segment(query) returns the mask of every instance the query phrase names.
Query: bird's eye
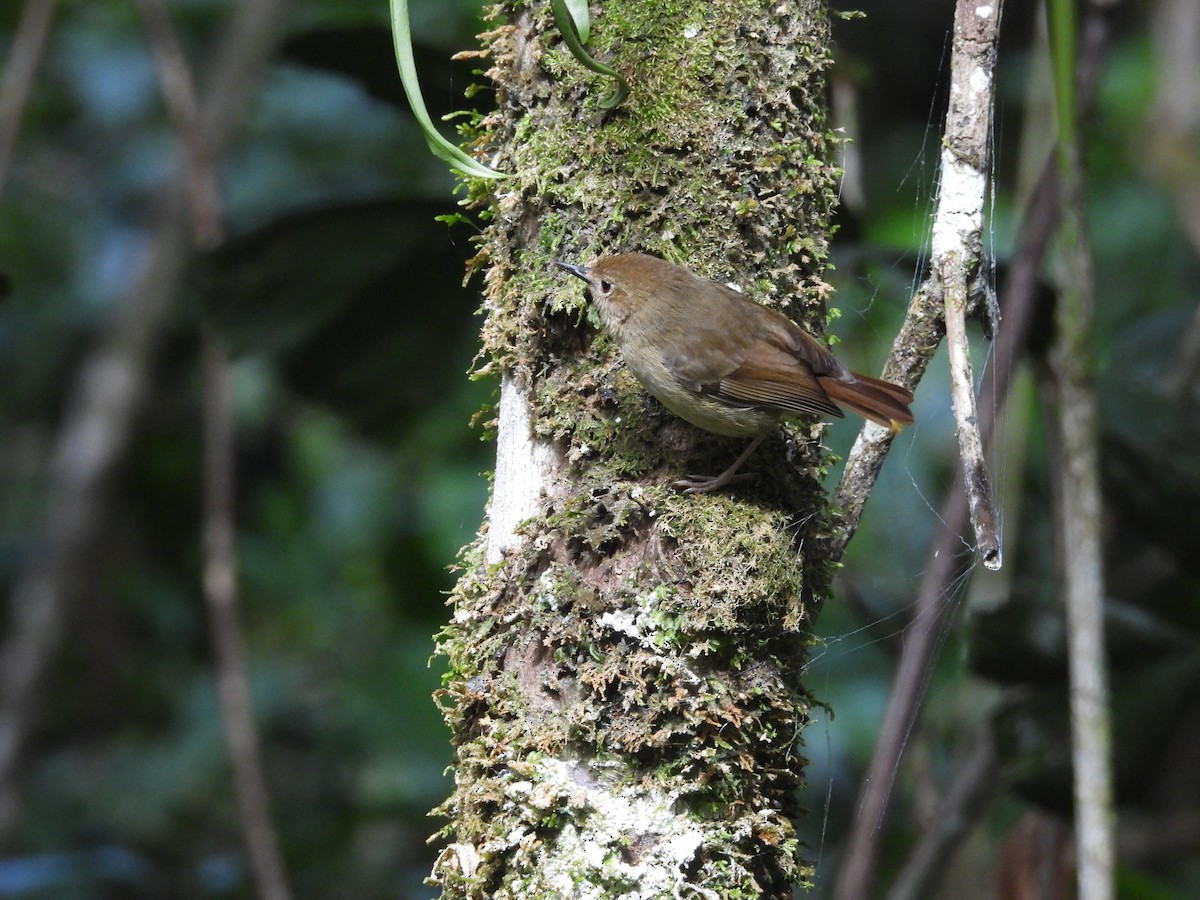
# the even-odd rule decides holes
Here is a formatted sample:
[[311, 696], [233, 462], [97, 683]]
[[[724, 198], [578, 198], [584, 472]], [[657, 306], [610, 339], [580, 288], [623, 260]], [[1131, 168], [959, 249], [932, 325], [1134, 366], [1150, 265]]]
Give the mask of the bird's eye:
[[612, 283], [606, 280], [601, 280], [599, 284], [599, 289], [601, 294], [606, 295], [611, 294], [613, 287]]

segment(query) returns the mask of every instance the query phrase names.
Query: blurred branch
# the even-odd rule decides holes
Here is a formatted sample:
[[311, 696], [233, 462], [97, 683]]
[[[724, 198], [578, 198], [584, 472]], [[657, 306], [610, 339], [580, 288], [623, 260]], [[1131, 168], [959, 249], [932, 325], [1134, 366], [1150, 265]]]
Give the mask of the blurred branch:
[[948, 492], [940, 512], [934, 548], [920, 582], [914, 606], [912, 625], [905, 632], [902, 654], [893, 677], [889, 699], [880, 724], [871, 761], [861, 783], [852, 829], [842, 858], [844, 862], [837, 875], [833, 897], [848, 900], [871, 896], [878, 862], [879, 847], [898, 770], [919, 711], [935, 656], [947, 629], [948, 619], [955, 607], [947, 597], [947, 589], [961, 574], [966, 564], [956, 551], [961, 546], [960, 529], [968, 517], [965, 495], [957, 478], [953, 489]]
[[216, 686], [244, 837], [260, 896], [268, 900], [286, 900], [291, 896], [277, 833], [272, 818], [249, 681], [246, 649], [238, 619], [236, 536], [234, 521], [234, 390], [231, 364], [213, 327], [204, 323], [201, 348], [204, 395], [204, 458], [205, 501], [203, 586], [216, 650]]
[[[270, 900], [287, 900], [291, 896], [276, 830], [272, 818], [258, 732], [254, 718], [246, 649], [239, 621], [235, 510], [235, 412], [233, 372], [217, 330], [206, 321], [201, 327], [201, 361], [204, 402], [204, 565], [203, 586], [216, 652], [216, 687], [244, 836], [253, 873], [261, 896]], [[181, 169], [191, 212], [193, 237], [198, 251], [211, 251], [224, 240], [219, 180], [201, 127], [199, 108], [191, 73], [163, 0], [137, 0], [148, 45], [153, 55], [165, 104], [181, 147]]]
[[1104, 589], [1098, 435], [1094, 377], [1093, 290], [1092, 256], [1087, 239], [1083, 163], [1076, 96], [1076, 14], [1073, 0], [1051, 0], [1050, 11], [1058, 133], [1057, 160], [1062, 186], [1062, 217], [1059, 236], [1062, 259], [1062, 281], [1055, 319], [1056, 337], [1051, 356], [1058, 402], [1055, 426], [1060, 447], [1056, 518], [1056, 533], [1067, 622], [1073, 771], [1075, 790], [1074, 822], [1079, 896], [1085, 900], [1105, 900], [1114, 896], [1113, 792], [1111, 762], [1111, 729], [1104, 638], [1103, 607]]
[[155, 66], [166, 109], [181, 150], [180, 172], [184, 180], [195, 244], [200, 251], [211, 251], [224, 239], [219, 181], [216, 168], [200, 125], [200, 112], [194, 84], [183, 50], [163, 0], [135, 0], [142, 18], [144, 32]]
[[7, 842], [16, 823], [18, 799], [17, 770], [32, 723], [36, 693], [58, 646], [67, 604], [80, 586], [82, 558], [104, 518], [104, 489], [115, 464], [125, 452], [165, 314], [178, 294], [189, 249], [188, 230], [176, 192], [171, 192], [147, 250], [146, 264], [129, 293], [122, 298], [100, 343], [83, 363], [48, 462], [45, 510], [33, 538], [34, 554], [13, 589], [10, 605], [13, 617], [0, 659], [0, 845]]
[[[1161, 185], [1174, 202], [1179, 218], [1196, 254], [1200, 255], [1200, 84], [1200, 5], [1190, 0], [1163, 0], [1153, 6], [1151, 28], [1157, 76], [1157, 87], [1153, 105], [1147, 115], [1147, 127], [1141, 131], [1147, 145], [1147, 152], [1136, 156], [1143, 160], [1146, 173]], [[1188, 407], [1196, 401], [1190, 396], [1200, 375], [1200, 310], [1198, 306], [1163, 379], [1167, 392]]]
[[2, 196], [11, 166], [20, 132], [20, 125], [31, 93], [35, 75], [45, 47], [57, 0], [26, 0], [11, 42], [6, 63], [0, 77], [0, 196]]
[[1162, 186], [1175, 204], [1180, 222], [1196, 253], [1200, 254], [1200, 103], [1200, 5], [1191, 0], [1161, 0], [1152, 6], [1151, 34], [1157, 86], [1152, 107], [1147, 112], [1145, 128], [1140, 131], [1146, 145], [1146, 152], [1134, 156], [1141, 159], [1148, 175]]
[[887, 895], [887, 900], [916, 900], [934, 895], [940, 878], [958, 845], [968, 833], [988, 801], [998, 788], [997, 776], [999, 765], [992, 720], [989, 716], [976, 730], [967, 758], [956, 766], [956, 775], [933, 818], [930, 827], [922, 834]]
[[[32, 540], [35, 550], [28, 568], [18, 579], [11, 596], [13, 623], [0, 655], [0, 845], [9, 838], [16, 820], [18, 800], [17, 767], [29, 737], [37, 692], [59, 640], [67, 606], [80, 584], [82, 557], [104, 519], [104, 489], [117, 462], [126, 451], [167, 314], [179, 296], [191, 250], [190, 212], [184, 202], [182, 175], [166, 185], [146, 249], [145, 265], [116, 307], [111, 321], [80, 369], [79, 379], [69, 397], [48, 464], [45, 511]], [[257, 0], [239, 5], [214, 57], [214, 78], [200, 115], [213, 157], [218, 159], [229, 143], [239, 116], [273, 44], [285, 0]]]
[[1200, 304], [1195, 310], [1164, 376], [1164, 386], [1168, 393], [1186, 408], [1192, 405], [1191, 394], [1200, 376]]

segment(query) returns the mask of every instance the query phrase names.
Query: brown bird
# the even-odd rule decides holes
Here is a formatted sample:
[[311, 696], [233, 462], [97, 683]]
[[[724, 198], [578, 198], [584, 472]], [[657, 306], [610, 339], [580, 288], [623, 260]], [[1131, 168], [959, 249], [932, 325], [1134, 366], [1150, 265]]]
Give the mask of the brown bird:
[[725, 486], [768, 433], [788, 414], [820, 414], [843, 417], [839, 404], [892, 430], [912, 422], [911, 392], [889, 382], [853, 373], [807, 332], [779, 312], [757, 304], [731, 288], [700, 277], [683, 268], [651, 256], [631, 253], [604, 257], [589, 268], [557, 261], [556, 265], [587, 282], [600, 317], [619, 346], [627, 365], [647, 390], [675, 414], [697, 426], [722, 435], [752, 437], [751, 443], [726, 471], [714, 477], [690, 476], [675, 483], [688, 493], [709, 491]]

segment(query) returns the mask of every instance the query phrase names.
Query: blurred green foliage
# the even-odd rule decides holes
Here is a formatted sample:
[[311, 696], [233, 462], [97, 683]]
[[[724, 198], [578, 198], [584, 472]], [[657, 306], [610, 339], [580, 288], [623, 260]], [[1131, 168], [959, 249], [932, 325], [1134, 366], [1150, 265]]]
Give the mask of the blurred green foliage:
[[[427, 896], [429, 809], [445, 796], [450, 749], [432, 696], [441, 674], [429, 661], [457, 551], [481, 525], [491, 450], [468, 425], [494, 389], [465, 377], [475, 352], [476, 290], [461, 286], [470, 230], [449, 231], [433, 217], [456, 211], [452, 177], [432, 158], [401, 100], [383, 2], [300, 3], [222, 174], [231, 240], [194, 268], [189, 295], [173, 316], [131, 452], [120, 468], [85, 591], [76, 604], [39, 720], [19, 832], [0, 865], [0, 896], [243, 896], [249, 888], [212, 681], [209, 638], [199, 593], [200, 432], [195, 329], [201, 307], [214, 314], [236, 356], [241, 586], [255, 700], [284, 851], [300, 897]], [[0, 585], [6, 595], [26, 562], [40, 506], [44, 459], [76, 369], [139, 265], [150, 207], [176, 162], [155, 79], [133, 4], [67, 4], [57, 17], [0, 212], [0, 266], [12, 284], [0, 320]], [[474, 43], [479, 3], [441, 2], [413, 9], [418, 52], [435, 116], [464, 105], [461, 92], [477, 78], [448, 57]], [[228, 4], [197, 0], [171, 7], [187, 51], [201, 70], [230, 11]], [[0, 53], [10, 39], [19, 3], [0, 10]]]

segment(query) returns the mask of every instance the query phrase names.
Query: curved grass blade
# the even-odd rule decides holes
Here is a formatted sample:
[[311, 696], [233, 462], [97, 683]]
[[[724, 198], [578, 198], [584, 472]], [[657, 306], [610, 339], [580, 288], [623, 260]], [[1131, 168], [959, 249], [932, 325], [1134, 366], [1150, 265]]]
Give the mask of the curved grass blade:
[[414, 115], [421, 127], [432, 153], [463, 174], [478, 178], [493, 179], [507, 177], [506, 174], [486, 166], [466, 154], [462, 149], [446, 140], [436, 129], [425, 106], [417, 78], [411, 40], [407, 0], [390, 0], [392, 31], [396, 58], [403, 88]]

